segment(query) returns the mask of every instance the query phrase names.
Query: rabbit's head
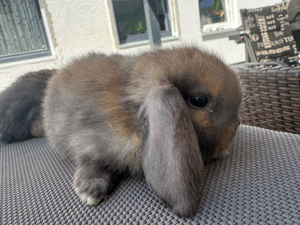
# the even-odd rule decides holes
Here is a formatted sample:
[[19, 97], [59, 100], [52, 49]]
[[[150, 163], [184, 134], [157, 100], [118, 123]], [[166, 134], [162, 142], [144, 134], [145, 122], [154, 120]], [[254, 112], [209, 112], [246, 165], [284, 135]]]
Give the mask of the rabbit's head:
[[199, 192], [204, 171], [204, 161], [223, 155], [235, 135], [239, 122], [239, 110], [242, 99], [242, 90], [240, 82], [235, 72], [214, 55], [192, 47], [185, 47], [168, 50], [158, 50], [140, 57], [133, 70], [132, 82], [129, 89], [131, 99], [140, 104], [139, 114], [144, 120], [142, 152], [142, 164], [146, 179], [156, 193], [180, 215], [189, 215], [197, 210], [200, 198]]

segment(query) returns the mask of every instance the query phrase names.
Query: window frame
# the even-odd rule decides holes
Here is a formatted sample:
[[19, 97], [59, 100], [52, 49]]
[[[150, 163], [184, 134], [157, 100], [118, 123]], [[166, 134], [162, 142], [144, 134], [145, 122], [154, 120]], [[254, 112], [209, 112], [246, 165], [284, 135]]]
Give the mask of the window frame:
[[53, 42], [50, 29], [47, 18], [45, 7], [43, 0], [38, 0], [39, 8], [42, 20], [44, 27], [44, 32], [48, 42], [48, 46], [46, 46], [50, 49], [46, 52], [47, 51], [40, 51], [16, 54], [12, 56], [8, 56], [6, 60], [5, 58], [7, 57], [3, 56], [3, 60], [0, 64], [0, 68], [4, 68], [25, 64], [36, 63], [40, 62], [53, 60], [57, 59]]
[[[115, 40], [116, 46], [120, 49], [124, 49], [143, 45], [147, 45], [150, 43], [148, 38], [146, 38], [147, 34], [141, 34], [129, 35], [130, 39], [135, 39], [137, 40], [128, 42], [122, 43], [120, 43], [119, 35], [118, 33], [117, 22], [113, 4], [113, 0], [108, 0], [108, 5], [110, 10], [112, 22], [113, 29], [113, 33]], [[167, 5], [168, 5], [169, 15], [169, 19], [170, 27], [171, 31], [160, 31], [161, 37], [161, 41], [164, 42], [170, 41], [179, 40], [176, 30], [176, 20], [174, 10], [174, 0], [165, 0]]]

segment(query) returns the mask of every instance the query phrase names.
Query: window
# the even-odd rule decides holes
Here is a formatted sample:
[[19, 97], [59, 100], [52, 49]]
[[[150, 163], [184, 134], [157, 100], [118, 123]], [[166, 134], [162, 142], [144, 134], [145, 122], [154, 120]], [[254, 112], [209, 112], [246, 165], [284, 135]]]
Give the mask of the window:
[[203, 33], [208, 33], [216, 31], [219, 31], [227, 29], [231, 29], [237, 27], [238, 15], [236, 12], [238, 12], [235, 0], [199, 0], [200, 13], [200, 17], [201, 29]]
[[[137, 41], [148, 40], [147, 28], [144, 9], [143, 0], [112, 0], [116, 22], [118, 35], [120, 44], [128, 43]], [[172, 32], [169, 8], [166, 0], [155, 0], [151, 2], [156, 10], [154, 12], [158, 20], [160, 25], [161, 35], [162, 38], [172, 36]]]
[[0, 63], [5, 63], [46, 56], [50, 56], [51, 52], [45, 29], [44, 23], [42, 17], [38, 0], [2, 0], [0, 3]]

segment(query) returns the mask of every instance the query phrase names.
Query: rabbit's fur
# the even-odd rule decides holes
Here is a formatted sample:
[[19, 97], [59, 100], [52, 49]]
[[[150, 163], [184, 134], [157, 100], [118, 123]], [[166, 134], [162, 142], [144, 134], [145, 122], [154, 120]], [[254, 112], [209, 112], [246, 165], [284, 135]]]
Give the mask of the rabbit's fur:
[[10, 142], [21, 141], [31, 138], [44, 136], [44, 131], [42, 123], [41, 110], [41, 104], [43, 100], [45, 89], [48, 81], [57, 70], [42, 70], [35, 72], [30, 72], [22, 76], [8, 88], [0, 94], [0, 141], [8, 143]]
[[200, 188], [204, 172], [204, 161], [226, 154], [226, 149], [233, 139], [239, 124], [238, 114], [242, 98], [242, 90], [237, 74], [214, 55], [194, 47], [179, 47], [165, 50], [159, 49], [138, 56], [106, 55], [92, 53], [74, 61], [56, 73], [48, 83], [43, 105], [44, 128], [51, 144], [62, 154], [71, 158], [77, 167], [74, 177], [74, 189], [83, 202], [92, 205], [98, 204], [103, 198], [113, 190], [119, 177], [125, 173], [136, 174], [144, 174], [147, 182], [158, 196], [179, 216], [192, 216], [198, 209], [201, 195]]

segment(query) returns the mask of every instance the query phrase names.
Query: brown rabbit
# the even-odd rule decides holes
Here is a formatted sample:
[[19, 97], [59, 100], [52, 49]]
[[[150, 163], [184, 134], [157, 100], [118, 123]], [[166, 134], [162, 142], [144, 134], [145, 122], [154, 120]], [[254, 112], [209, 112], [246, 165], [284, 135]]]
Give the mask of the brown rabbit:
[[92, 54], [74, 61], [69, 65], [55, 74], [48, 84], [43, 107], [44, 126], [49, 140], [58, 151], [70, 157], [77, 166], [74, 178], [74, 189], [83, 202], [92, 205], [98, 204], [115, 186], [117, 178], [126, 171], [132, 174], [144, 174], [147, 182], [156, 194], [180, 216], [189, 216], [197, 211], [200, 199], [200, 186], [204, 171], [204, 160], [223, 155], [234, 137], [239, 123], [238, 115], [242, 97], [242, 89], [237, 75], [214, 55], [200, 50], [194, 47], [181, 47], [165, 50], [160, 49], [137, 56], [131, 56]]
[[[76, 171], [74, 177], [74, 189], [82, 201], [90, 205], [97, 204], [110, 193], [124, 174], [140, 175], [144, 174], [147, 182], [158, 196], [179, 216], [192, 216], [198, 209], [201, 195], [200, 188], [204, 170], [204, 161], [228, 154], [226, 149], [234, 138], [239, 122], [238, 116], [242, 97], [242, 90], [238, 77], [233, 71], [214, 55], [194, 47], [178, 47], [164, 50], [160, 49], [134, 56], [91, 54], [76, 60], [64, 68], [55, 73], [48, 83], [43, 105], [43, 117], [46, 134], [52, 145], [62, 154], [71, 158], [76, 165]], [[0, 121], [3, 124], [0, 133], [5, 133], [9, 120]], [[31, 107], [23, 105], [24, 111]], [[40, 114], [36, 114], [36, 119], [41, 118]], [[5, 106], [2, 110], [9, 111]], [[33, 98], [34, 94], [27, 97]]]

